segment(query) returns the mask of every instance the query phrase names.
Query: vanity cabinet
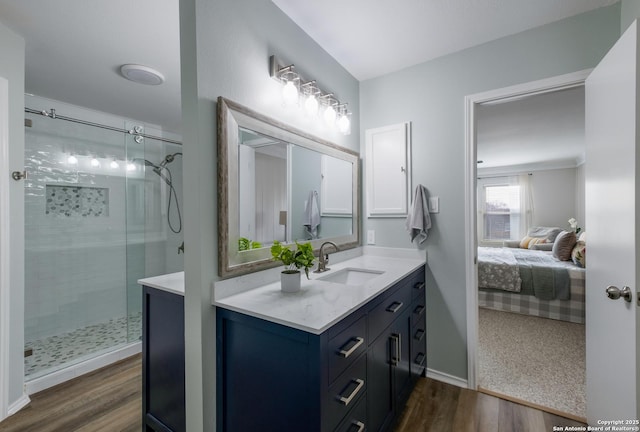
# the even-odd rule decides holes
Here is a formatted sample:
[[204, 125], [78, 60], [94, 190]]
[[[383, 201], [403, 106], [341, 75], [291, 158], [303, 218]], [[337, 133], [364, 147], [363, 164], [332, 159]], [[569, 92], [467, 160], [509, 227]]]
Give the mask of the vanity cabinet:
[[180, 432], [186, 430], [185, 413], [185, 359], [184, 336], [184, 296], [147, 286], [143, 286], [142, 388], [143, 386], [142, 421], [144, 431]]
[[416, 340], [413, 332], [425, 329], [424, 310], [416, 311], [417, 306], [425, 307], [424, 284], [424, 266], [404, 278], [320, 334], [315, 334], [220, 307], [217, 311], [217, 429], [226, 432], [261, 431], [357, 432], [390, 430], [402, 410], [418, 376], [424, 373], [425, 360], [419, 364], [414, 361], [420, 352], [426, 359], [426, 334]]

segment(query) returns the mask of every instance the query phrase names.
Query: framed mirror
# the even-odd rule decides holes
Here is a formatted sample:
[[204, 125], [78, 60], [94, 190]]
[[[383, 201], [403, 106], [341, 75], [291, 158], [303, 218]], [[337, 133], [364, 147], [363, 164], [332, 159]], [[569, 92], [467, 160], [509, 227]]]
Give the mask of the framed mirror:
[[358, 153], [313, 136], [219, 96], [217, 105], [218, 123], [218, 215], [219, 275], [224, 278], [248, 273], [280, 265], [271, 259], [270, 248], [275, 240], [288, 244], [310, 241], [316, 252], [324, 241], [333, 241], [342, 250], [357, 247], [360, 241], [360, 181]]

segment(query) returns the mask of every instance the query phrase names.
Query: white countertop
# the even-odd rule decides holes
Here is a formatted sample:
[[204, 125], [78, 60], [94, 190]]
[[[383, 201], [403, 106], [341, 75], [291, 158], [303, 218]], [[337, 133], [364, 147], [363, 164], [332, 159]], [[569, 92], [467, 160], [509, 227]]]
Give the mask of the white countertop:
[[[212, 302], [213, 305], [309, 332], [315, 334], [320, 334], [416, 269], [425, 264], [426, 259], [402, 258], [366, 254], [338, 263], [330, 263], [331, 270], [322, 274], [310, 273], [311, 281], [302, 275], [300, 293], [285, 293], [280, 290], [280, 281], [221, 298], [216, 297]], [[323, 281], [316, 279], [335, 272], [344, 268], [358, 268], [384, 271], [384, 273], [366, 282], [361, 286], [351, 286]]]
[[141, 279], [137, 280], [139, 284], [159, 289], [176, 294], [184, 296], [185, 289], [184, 288], [184, 272], [178, 272]]

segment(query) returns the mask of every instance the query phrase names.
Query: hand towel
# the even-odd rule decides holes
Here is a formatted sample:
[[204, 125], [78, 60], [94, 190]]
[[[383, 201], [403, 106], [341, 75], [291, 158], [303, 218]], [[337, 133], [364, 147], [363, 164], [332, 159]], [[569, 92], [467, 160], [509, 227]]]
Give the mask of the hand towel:
[[303, 224], [307, 232], [311, 237], [311, 239], [316, 239], [318, 236], [318, 231], [317, 229], [320, 223], [320, 217], [318, 205], [318, 195], [317, 191], [312, 190], [309, 192], [309, 196], [305, 206], [305, 210], [303, 216]]
[[428, 231], [431, 227], [431, 221], [428, 206], [428, 194], [426, 188], [422, 185], [418, 185], [415, 190], [414, 196], [411, 208], [407, 217], [405, 225], [406, 229], [410, 232], [410, 237], [412, 242], [417, 238], [420, 244], [426, 240], [428, 236]]

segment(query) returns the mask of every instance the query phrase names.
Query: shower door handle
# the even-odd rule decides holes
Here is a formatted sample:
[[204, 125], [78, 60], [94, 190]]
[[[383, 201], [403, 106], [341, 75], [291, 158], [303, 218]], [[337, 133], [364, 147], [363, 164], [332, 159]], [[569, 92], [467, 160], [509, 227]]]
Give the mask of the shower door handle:
[[25, 170], [21, 172], [19, 171], [13, 171], [11, 175], [12, 179], [16, 181], [19, 181], [27, 178], [27, 171]]

